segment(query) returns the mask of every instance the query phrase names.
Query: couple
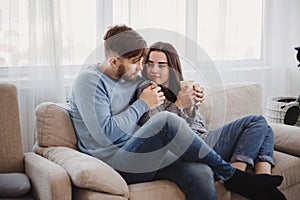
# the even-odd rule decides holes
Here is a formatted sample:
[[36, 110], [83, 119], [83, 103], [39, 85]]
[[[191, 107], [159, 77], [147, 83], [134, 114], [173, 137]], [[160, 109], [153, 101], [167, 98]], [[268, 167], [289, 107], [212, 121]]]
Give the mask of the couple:
[[[84, 152], [102, 160], [118, 171], [128, 184], [163, 179], [175, 182], [185, 194], [187, 200], [196, 199], [218, 199], [214, 184], [214, 180], [223, 180], [227, 189], [251, 199], [285, 199], [283, 194], [276, 188], [281, 184], [283, 177], [270, 175], [271, 166], [274, 165], [273, 156], [273, 132], [262, 116], [249, 116], [235, 121], [217, 130], [208, 132], [205, 128], [204, 121], [196, 107], [202, 104], [204, 97], [202, 88], [196, 86], [194, 90], [181, 89], [178, 82], [183, 79], [179, 58], [175, 50], [170, 44], [162, 43], [156, 43], [148, 49], [146, 41], [135, 31], [125, 25], [111, 27], [104, 36], [105, 44], [105, 59], [102, 63], [89, 67], [79, 74], [73, 85], [70, 101], [70, 113], [78, 138], [78, 146]], [[247, 165], [254, 166], [256, 174], [252, 174], [244, 172]], [[153, 82], [146, 82], [137, 74], [143, 69], [142, 75]], [[149, 119], [155, 110], [165, 110], [157, 113]], [[141, 68], [144, 62], [145, 67]]]

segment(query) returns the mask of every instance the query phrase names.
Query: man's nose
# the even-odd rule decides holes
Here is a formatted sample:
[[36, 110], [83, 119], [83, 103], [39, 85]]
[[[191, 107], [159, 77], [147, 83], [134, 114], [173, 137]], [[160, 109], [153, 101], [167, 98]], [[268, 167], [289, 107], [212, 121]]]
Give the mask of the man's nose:
[[138, 62], [136, 65], [136, 69], [137, 71], [141, 71], [143, 68], [143, 66], [141, 62]]

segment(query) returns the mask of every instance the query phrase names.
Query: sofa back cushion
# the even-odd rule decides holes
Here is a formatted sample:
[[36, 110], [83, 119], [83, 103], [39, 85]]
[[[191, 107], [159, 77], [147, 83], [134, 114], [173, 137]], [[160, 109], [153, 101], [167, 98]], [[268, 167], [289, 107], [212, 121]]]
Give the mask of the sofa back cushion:
[[208, 130], [216, 129], [222, 126], [227, 123], [246, 115], [255, 114], [263, 114], [262, 101], [262, 92], [261, 85], [257, 83], [251, 82], [242, 82], [238, 83], [227, 84], [222, 87], [218, 88], [205, 88], [205, 100], [202, 106], [198, 107], [200, 112], [206, 120], [206, 126]]
[[0, 83], [0, 173], [20, 172], [24, 172], [23, 157], [23, 152], [21, 136], [20, 118], [17, 89], [16, 86], [8, 83]]
[[78, 149], [77, 142], [77, 138], [73, 126], [70, 116], [69, 117], [68, 107], [63, 105], [49, 102], [46, 102], [39, 105], [36, 109], [36, 134], [37, 144], [41, 147], [62, 146], [69, 147], [74, 149]]

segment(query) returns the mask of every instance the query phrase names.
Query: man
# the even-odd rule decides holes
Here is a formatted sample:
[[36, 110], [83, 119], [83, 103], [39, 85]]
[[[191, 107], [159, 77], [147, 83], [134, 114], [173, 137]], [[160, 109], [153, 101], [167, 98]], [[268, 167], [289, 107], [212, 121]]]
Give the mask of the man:
[[233, 167], [230, 163], [226, 162], [198, 137], [197, 138], [193, 132], [179, 116], [168, 112], [161, 112], [140, 127], [136, 124], [144, 113], [162, 104], [166, 98], [160, 87], [148, 86], [140, 95], [138, 99], [132, 102], [130, 101], [142, 80], [138, 74], [142, 67], [142, 60], [147, 50], [146, 41], [135, 31], [125, 25], [111, 27], [104, 37], [105, 59], [102, 63], [89, 67], [80, 73], [74, 83], [70, 100], [70, 113], [78, 138], [79, 148], [84, 152], [98, 158], [107, 163], [119, 172], [128, 184], [162, 179], [166, 179], [175, 182], [185, 194], [187, 200], [194, 199], [218, 199], [213, 182], [206, 182], [206, 176], [214, 176], [219, 180], [224, 180], [226, 188], [251, 198], [265, 198], [282, 182], [282, 176], [256, 175], [242, 172]]

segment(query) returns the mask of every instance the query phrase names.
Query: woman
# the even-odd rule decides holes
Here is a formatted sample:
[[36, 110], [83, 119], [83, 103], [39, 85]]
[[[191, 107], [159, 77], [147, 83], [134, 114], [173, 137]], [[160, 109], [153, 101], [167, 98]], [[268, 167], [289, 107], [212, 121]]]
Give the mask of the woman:
[[[178, 54], [173, 46], [169, 43], [157, 42], [150, 47], [148, 54], [144, 60], [145, 66], [142, 72], [143, 76], [148, 80], [153, 81], [150, 83], [148, 82], [142, 84], [139, 91], [141, 91], [150, 84], [157, 84], [162, 88], [167, 100], [164, 105], [155, 111], [150, 111], [147, 116], [141, 119], [141, 124], [145, 122], [152, 114], [158, 111], [165, 110], [176, 113], [185, 119], [193, 130], [198, 135], [216, 151], [225, 160], [231, 162], [233, 166], [245, 172], [246, 166], [254, 167], [255, 174], [271, 174], [271, 167], [275, 165], [273, 157], [274, 139], [274, 135], [272, 129], [268, 126], [267, 122], [263, 116], [252, 115], [244, 117], [225, 125], [217, 130], [210, 131], [206, 131], [204, 119], [196, 108], [201, 105], [204, 99], [203, 88], [198, 87], [194, 87], [194, 90], [190, 90], [186, 87], [180, 89], [180, 83], [183, 79], [181, 66]], [[278, 199], [278, 195], [284, 198], [278, 189], [271, 194], [272, 199]]]

